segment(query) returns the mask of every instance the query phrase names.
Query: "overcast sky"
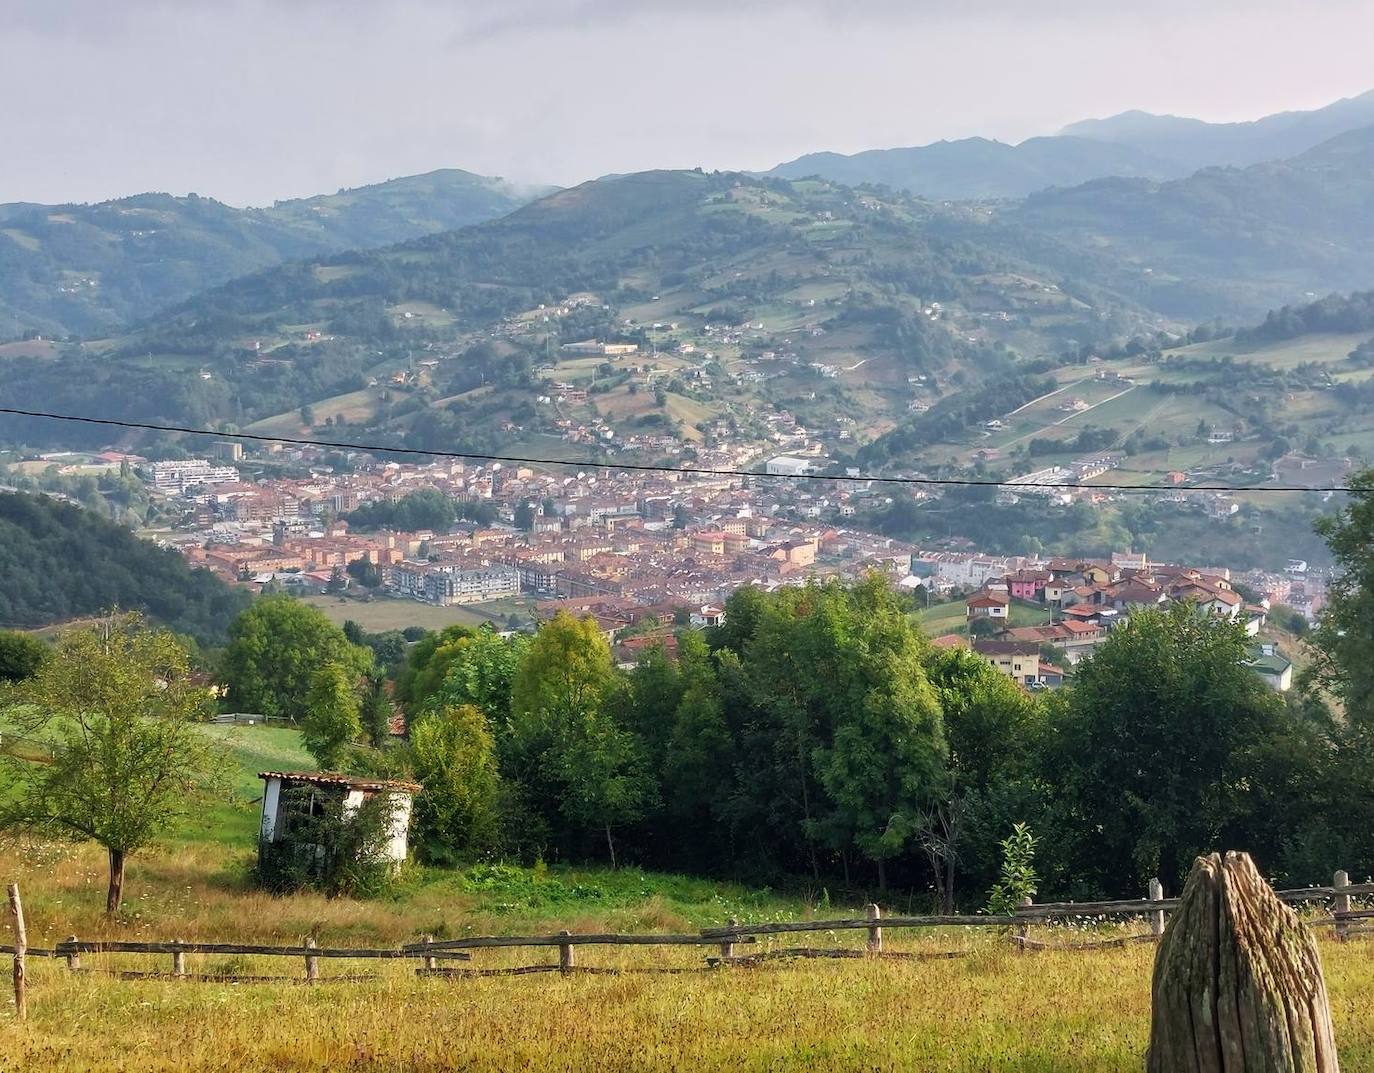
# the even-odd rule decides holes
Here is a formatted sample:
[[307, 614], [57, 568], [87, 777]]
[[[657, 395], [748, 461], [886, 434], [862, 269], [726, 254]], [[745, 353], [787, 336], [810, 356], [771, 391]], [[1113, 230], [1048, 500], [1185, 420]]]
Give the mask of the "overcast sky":
[[1095, 0], [507, 0], [497, 3], [460, 0], [0, 0], [0, 201], [97, 200], [147, 190], [194, 191], [236, 204], [263, 204], [447, 166], [522, 180], [570, 184], [596, 175], [655, 167], [762, 168], [816, 149], [855, 151], [979, 134], [1014, 141], [1084, 118], [1137, 108], [1227, 121], [1322, 104], [1374, 88], [1374, 5], [1365, 0], [1317, 0], [1301, 7], [1281, 0]]

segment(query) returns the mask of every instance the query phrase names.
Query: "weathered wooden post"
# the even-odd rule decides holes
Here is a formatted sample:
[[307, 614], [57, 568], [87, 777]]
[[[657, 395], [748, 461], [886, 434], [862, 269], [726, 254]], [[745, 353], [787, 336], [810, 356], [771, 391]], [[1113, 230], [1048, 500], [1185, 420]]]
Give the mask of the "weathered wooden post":
[[8, 899], [14, 927], [13, 982], [17, 1016], [19, 1020], [25, 1020], [27, 1015], [26, 977], [26, 956], [27, 944], [25, 922], [18, 883], [8, 885]]
[[[1150, 911], [1150, 920], [1152, 933], [1157, 940], [1163, 936], [1165, 929], [1165, 912], [1161, 909]], [[1158, 902], [1164, 899], [1163, 887], [1161, 882], [1158, 878], [1154, 878], [1149, 881], [1148, 888], [1148, 900]]]
[[[732, 937], [728, 937], [720, 943], [719, 950], [720, 959], [728, 959], [734, 957], [735, 947]], [[731, 929], [737, 927], [739, 923], [738, 919], [733, 917], [728, 919], [728, 925]]]
[[1350, 886], [1348, 874], [1345, 870], [1339, 870], [1334, 873], [1332, 885], [1336, 892], [1333, 898], [1333, 915], [1335, 919], [1334, 933], [1337, 940], [1343, 942], [1347, 940], [1349, 925], [1348, 921], [1342, 918], [1341, 914], [1350, 912], [1351, 902], [1349, 893], [1341, 893], [1341, 889]]
[[1152, 990], [1152, 1020], [1146, 1073], [1337, 1073], [1338, 1065], [1329, 1008], [1318, 952], [1311, 934], [1259, 874], [1248, 854], [1232, 852], [1197, 858], [1186, 884], [1179, 908], [1170, 919], [1156, 956]]
[[[319, 977], [319, 960], [317, 956], [307, 954], [305, 958], [306, 974], [307, 981], [313, 983], [318, 981]], [[307, 950], [316, 948], [318, 944], [313, 937], [307, 937], [304, 944]]]
[[[185, 954], [183, 950], [179, 949], [175, 949], [172, 954], [173, 962], [173, 976], [179, 978], [184, 977], [186, 973], [185, 966]], [[179, 947], [183, 941], [179, 938], [173, 940], [174, 945]]]
[[[574, 947], [569, 941], [559, 945], [559, 972], [566, 972], [575, 967]], [[567, 930], [563, 930], [558, 933], [562, 937], [568, 937], [572, 934]]]
[[[882, 929], [875, 923], [868, 927], [867, 952], [871, 955], [877, 955], [882, 953], [883, 946]], [[870, 921], [878, 921], [881, 917], [880, 907], [875, 903], [870, 903], [867, 907], [867, 916]]]
[[[78, 950], [72, 949], [66, 954], [66, 964], [68, 969], [72, 971], [77, 971], [81, 968], [80, 954]], [[74, 947], [78, 940], [77, 936], [73, 934], [65, 941]]]
[[[1023, 918], [1013, 929], [1013, 943], [1017, 954], [1025, 954], [1027, 947], [1027, 941], [1029, 934], [1029, 921]], [[1033, 900], [1028, 896], [1023, 896], [1019, 902], [1019, 908], [1028, 908], [1033, 904]]]
[[[425, 971], [433, 971], [436, 967], [436, 960], [432, 953], [426, 953], [422, 958], [422, 969]], [[422, 937], [422, 942], [427, 945], [433, 942], [433, 935], [427, 934]]]

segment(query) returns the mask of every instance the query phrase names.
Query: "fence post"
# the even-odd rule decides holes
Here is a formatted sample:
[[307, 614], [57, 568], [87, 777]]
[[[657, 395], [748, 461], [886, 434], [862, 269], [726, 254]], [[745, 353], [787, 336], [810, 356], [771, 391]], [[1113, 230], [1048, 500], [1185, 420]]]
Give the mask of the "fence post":
[[[734, 957], [735, 945], [731, 938], [727, 938], [720, 943], [719, 950], [719, 954], [722, 959], [728, 959]], [[732, 928], [737, 927], [739, 923], [738, 919], [733, 917], [728, 919], [728, 926]]]
[[[1026, 953], [1026, 941], [1029, 931], [1029, 923], [1024, 920], [1014, 926], [1013, 932], [1015, 951], [1018, 955]], [[1019, 903], [1020, 908], [1029, 907], [1034, 903], [1029, 896], [1024, 896]]]
[[[1165, 929], [1165, 912], [1161, 909], [1150, 911], [1150, 917], [1152, 933], [1156, 938], [1162, 937]], [[1148, 900], [1153, 901], [1162, 901], [1164, 897], [1162, 882], [1157, 878], [1149, 880], [1148, 889]]]
[[[72, 949], [66, 956], [66, 963], [69, 970], [75, 971], [80, 969], [80, 956], [79, 951]], [[77, 936], [74, 934], [68, 937], [67, 942], [74, 945], [78, 942]]]
[[[178, 949], [173, 952], [173, 967], [172, 971], [174, 977], [184, 977], [186, 973], [185, 966], [185, 954], [183, 950]], [[172, 942], [179, 947], [182, 943], [181, 938], [176, 938]]]
[[17, 1018], [22, 1021], [26, 1019], [27, 1013], [26, 980], [26, 954], [27, 944], [25, 924], [18, 883], [13, 883], [8, 886], [8, 896], [9, 906], [14, 922], [13, 988], [15, 997]]
[[[872, 923], [868, 928], [867, 951], [870, 955], [882, 954], [882, 928]], [[881, 910], [878, 904], [870, 903], [867, 907], [867, 916], [870, 921], [878, 921], [881, 917]]]
[[1333, 914], [1335, 918], [1335, 936], [1338, 941], [1347, 941], [1349, 922], [1341, 918], [1340, 914], [1349, 912], [1351, 906], [1349, 894], [1339, 893], [1340, 889], [1349, 886], [1349, 880], [1348, 873], [1342, 869], [1334, 872], [1333, 885], [1337, 892], [1334, 896], [1333, 903]]
[[[435, 969], [436, 965], [436, 958], [430, 953], [426, 953], [422, 959], [422, 969], [426, 971], [431, 971]], [[422, 937], [422, 942], [427, 945], [433, 942], [433, 935], [427, 934]]]
[[[306, 978], [308, 982], [316, 982], [319, 978], [319, 959], [313, 955], [307, 954], [305, 958], [306, 972]], [[304, 944], [307, 949], [314, 949], [318, 945], [313, 937], [307, 937]]]
[[[575, 966], [575, 962], [574, 949], [572, 944], [566, 942], [559, 945], [559, 968], [560, 972], [567, 972]], [[567, 937], [571, 935], [570, 931], [563, 930], [558, 934], [562, 937]]]

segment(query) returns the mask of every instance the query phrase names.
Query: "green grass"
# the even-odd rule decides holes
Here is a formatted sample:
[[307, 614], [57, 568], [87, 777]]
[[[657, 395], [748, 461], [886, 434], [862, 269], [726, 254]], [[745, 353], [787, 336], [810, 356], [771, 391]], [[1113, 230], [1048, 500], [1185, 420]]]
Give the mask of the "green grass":
[[967, 605], [963, 600], [949, 603], [937, 604], [918, 612], [917, 618], [924, 632], [932, 638], [951, 633], [966, 634]]
[[[30, 1021], [21, 1027], [0, 1013], [0, 1068], [171, 1071], [465, 1070], [475, 1073], [530, 1069], [614, 1073], [652, 1069], [692, 1071], [791, 1071], [915, 1070], [931, 1073], [1138, 1073], [1149, 1036], [1151, 948], [1016, 957], [1004, 946], [987, 946], [963, 958], [922, 963], [814, 961], [770, 969], [735, 969], [679, 975], [545, 976], [456, 980], [417, 979], [407, 965], [364, 966], [375, 980], [309, 988], [284, 984], [181, 983], [167, 980], [129, 982], [67, 971], [59, 962], [35, 961], [30, 976]], [[1347, 1073], [1374, 1071], [1374, 984], [1367, 970], [1369, 949], [1326, 942], [1322, 951], [1341, 1068]], [[634, 970], [655, 963], [700, 969], [700, 951], [626, 951], [592, 948], [578, 952], [579, 963]], [[478, 954], [482, 964], [549, 959], [527, 950], [519, 955]], [[257, 970], [300, 973], [300, 966], [277, 963]], [[82, 962], [99, 968], [111, 959], [91, 955]], [[327, 961], [326, 974], [348, 971]]]
[[[919, 962], [823, 961], [779, 963], [773, 968], [703, 971], [708, 948], [584, 947], [577, 954], [579, 965], [630, 970], [622, 976], [532, 976], [445, 980], [417, 978], [409, 963], [326, 961], [322, 974], [361, 973], [370, 978], [312, 988], [296, 986], [303, 968], [296, 960], [189, 954], [187, 970], [289, 977], [269, 983], [118, 980], [97, 970], [167, 968], [159, 959], [90, 954], [77, 974], [46, 958], [30, 962], [30, 1020], [22, 1026], [0, 1008], [0, 1069], [140, 1070], [195, 1073], [354, 1069], [627, 1071], [644, 1069], [810, 1071], [914, 1069], [939, 1073], [1124, 1073], [1139, 1070], [1148, 1035], [1152, 947], [1017, 957], [994, 929], [887, 931], [887, 949], [963, 956]], [[751, 922], [856, 915], [861, 910], [818, 891], [803, 896], [639, 869], [482, 865], [457, 870], [417, 869], [391, 897], [362, 903], [307, 894], [273, 899], [251, 885], [252, 825], [206, 823], [213, 841], [179, 834], [168, 847], [135, 856], [130, 866], [127, 906], [114, 921], [103, 916], [103, 858], [94, 848], [0, 841], [0, 878], [22, 884], [31, 946], [48, 946], [64, 938], [300, 943], [308, 934], [324, 945], [393, 945], [419, 937], [584, 931], [684, 932], [739, 919]], [[1342, 1065], [1346, 1073], [1374, 1073], [1374, 988], [1368, 944], [1321, 943]], [[263, 727], [213, 728], [233, 754], [235, 792], [252, 792], [262, 768], [309, 766], [295, 730]], [[549, 963], [548, 950], [475, 951], [472, 968]], [[808, 935], [814, 945], [859, 945], [864, 932]], [[673, 976], [636, 971], [662, 966], [683, 970]], [[1048, 937], [1071, 942], [1079, 935], [1063, 928]], [[757, 949], [792, 944], [766, 938]]]
[[204, 726], [204, 733], [222, 744], [228, 751], [230, 762], [228, 773], [229, 791], [224, 799], [196, 813], [181, 824], [176, 837], [187, 842], [217, 843], [234, 847], [251, 846], [257, 832], [259, 815], [257, 803], [264, 787], [257, 774], [266, 770], [317, 771], [318, 765], [301, 743], [300, 732], [294, 728], [255, 726]]
[[312, 594], [301, 599], [316, 607], [338, 625], [352, 619], [369, 632], [381, 632], [415, 626], [436, 630], [455, 624], [475, 626], [493, 622], [502, 625], [508, 614], [529, 615], [529, 602], [520, 600], [505, 600], [476, 604], [445, 607], [382, 596], [366, 602], [346, 597]]

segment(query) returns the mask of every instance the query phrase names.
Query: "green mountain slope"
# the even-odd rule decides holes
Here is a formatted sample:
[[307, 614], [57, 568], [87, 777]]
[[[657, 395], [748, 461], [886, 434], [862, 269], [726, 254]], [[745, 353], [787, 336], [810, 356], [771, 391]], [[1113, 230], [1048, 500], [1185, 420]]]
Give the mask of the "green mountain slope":
[[[1088, 282], [1074, 283], [987, 242], [974, 214], [901, 195], [860, 193], [830, 183], [760, 180], [733, 174], [651, 172], [590, 183], [542, 199], [500, 220], [383, 249], [323, 257], [240, 278], [194, 299], [108, 348], [68, 348], [54, 357], [14, 357], [0, 383], [0, 398], [13, 404], [202, 424], [263, 422], [268, 430], [300, 432], [306, 419], [384, 430], [409, 444], [493, 443], [494, 430], [512, 424], [553, 433], [558, 414], [535, 400], [571, 378], [594, 376], [596, 362], [566, 365], [560, 346], [588, 339], [632, 338], [646, 350], [671, 355], [660, 370], [616, 370], [616, 392], [639, 376], [637, 398], [597, 400], [626, 418], [686, 426], [692, 439], [729, 409], [725, 394], [744, 395], [808, 414], [808, 424], [852, 421], [860, 435], [905, 413], [916, 395], [939, 396], [948, 381], [976, 382], [1016, 359], [1137, 329], [1150, 318]], [[54, 433], [31, 424], [12, 432], [32, 441]], [[482, 413], [455, 397], [481, 390]]]
[[1091, 274], [1139, 303], [1179, 319], [1250, 318], [1305, 295], [1370, 286], [1374, 277], [1374, 126], [1344, 134], [1295, 158], [1243, 168], [1210, 168], [1166, 184], [1136, 179], [1106, 179], [1073, 188], [1036, 194], [1002, 218], [1021, 227], [1030, 239], [1023, 251], [1073, 274]]
[[265, 209], [237, 209], [207, 198], [148, 194], [91, 205], [50, 206], [18, 204], [0, 206], [0, 335], [34, 331], [47, 335], [98, 334], [138, 320], [232, 278], [282, 262], [355, 247], [375, 247], [499, 217], [548, 189], [527, 188], [457, 170], [445, 170], [317, 197], [282, 202]]
[[117, 609], [144, 612], [157, 621], [209, 644], [221, 640], [227, 624], [249, 599], [246, 592], [230, 588], [207, 571], [191, 569], [180, 555], [140, 539], [126, 528], [79, 507], [42, 496], [0, 492], [0, 620], [8, 627], [37, 626]]

